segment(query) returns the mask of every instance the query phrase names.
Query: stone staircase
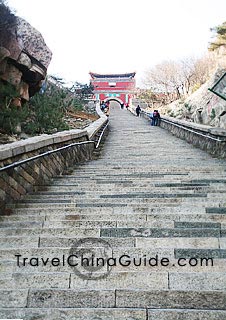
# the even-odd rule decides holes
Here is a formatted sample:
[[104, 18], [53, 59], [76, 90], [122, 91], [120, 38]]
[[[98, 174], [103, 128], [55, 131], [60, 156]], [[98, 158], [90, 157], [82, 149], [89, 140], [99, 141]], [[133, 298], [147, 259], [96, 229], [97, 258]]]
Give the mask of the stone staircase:
[[[30, 195], [12, 207], [13, 215], [1, 217], [0, 230], [0, 319], [48, 320], [65, 319], [70, 320], [78, 319], [107, 320], [111, 319], [144, 320], [226, 320], [226, 161], [213, 158], [204, 152], [173, 136], [159, 127], [151, 127], [146, 120], [135, 117], [125, 110], [112, 108], [110, 119], [110, 132], [99, 159], [70, 168], [64, 175], [55, 177], [49, 185], [42, 186], [38, 192]], [[80, 266], [82, 257], [84, 264]]]

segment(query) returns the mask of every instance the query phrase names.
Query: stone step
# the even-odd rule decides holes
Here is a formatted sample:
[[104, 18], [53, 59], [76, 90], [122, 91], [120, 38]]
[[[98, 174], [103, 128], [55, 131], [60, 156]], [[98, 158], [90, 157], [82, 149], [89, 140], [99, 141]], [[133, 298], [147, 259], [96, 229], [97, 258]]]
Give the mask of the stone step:
[[154, 223], [158, 221], [165, 222], [173, 221], [192, 222], [217, 222], [221, 223], [221, 227], [225, 229], [226, 215], [223, 213], [205, 213], [205, 207], [200, 207], [198, 212], [194, 211], [194, 207], [181, 209], [180, 207], [156, 208], [130, 207], [131, 208], [125, 207], [121, 208], [119, 207], [109, 208], [100, 207], [89, 209], [91, 208], [78, 208], [66, 210], [56, 209], [43, 209], [37, 208], [27, 209], [13, 209], [14, 214], [10, 216], [6, 216], [2, 217], [2, 221], [15, 221], [28, 220], [31, 213], [34, 221], [40, 216], [40, 220], [69, 220], [93, 220], [94, 217], [97, 220], [123, 221], [129, 220], [134, 221], [137, 217], [137, 221], [146, 220]]
[[45, 215], [38, 215], [34, 214], [32, 215], [28, 213], [27, 215], [23, 214], [17, 215], [16, 214], [8, 216], [0, 216], [0, 225], [3, 222], [13, 222], [22, 221], [26, 221], [26, 220], [30, 222], [43, 222], [45, 219]]
[[97, 214], [83, 214], [77, 213], [79, 214], [70, 214], [64, 213], [66, 214], [58, 213], [59, 214], [52, 213], [46, 214], [46, 213], [42, 215], [36, 215], [22, 214], [18, 215], [4, 216], [0, 217], [0, 221], [4, 222], [23, 221], [42, 221], [47, 220], [51, 221], [58, 220], [67, 220], [71, 221], [84, 220], [88, 220], [92, 221], [93, 220], [97, 221], [101, 220], [122, 221], [128, 221], [126, 220], [135, 221], [146, 221], [147, 219], [147, 215], [145, 214], [115, 214], [113, 215], [109, 213]]
[[[97, 185], [77, 186], [55, 186], [50, 193], [50, 191], [41, 191], [31, 195], [29, 199], [39, 199], [43, 197], [43, 199], [54, 198], [58, 196], [64, 199], [72, 196], [77, 198], [89, 196], [93, 198], [98, 197], [103, 194], [119, 194], [123, 192], [130, 193], [136, 193], [140, 192], [149, 193], [170, 193], [168, 194], [182, 193], [187, 192], [185, 193], [197, 194], [201, 193], [210, 194], [215, 194], [219, 196], [224, 196], [224, 193], [226, 193], [226, 189], [219, 188], [214, 190], [212, 188], [202, 187], [164, 187], [160, 188], [160, 187], [151, 186], [147, 184], [139, 186], [131, 184], [130, 182], [126, 183], [124, 182], [117, 185], [112, 183], [106, 183]], [[82, 195], [77, 195], [78, 192], [85, 194]], [[98, 191], [95, 190], [98, 189]]]
[[122, 238], [129, 237], [144, 237], [159, 238], [186, 237], [190, 238], [195, 237], [215, 237], [220, 238], [218, 237], [224, 236], [224, 231], [222, 235], [221, 230], [216, 228], [212, 229], [208, 228], [192, 228], [188, 229], [180, 228], [138, 228], [117, 228], [111, 227], [113, 228], [101, 228], [100, 233], [100, 237], [118, 237]]
[[98, 228], [94, 229], [95, 228], [79, 228], [81, 227], [75, 228], [66, 227], [64, 228], [4, 228], [0, 229], [0, 238], [3, 239], [7, 237], [22, 237], [20, 236], [31, 237], [42, 236], [46, 237], [50, 236], [55, 237], [53, 236], [72, 237], [98, 237], [100, 232]]
[[28, 290], [9, 290], [0, 290], [0, 303], [1, 307], [5, 308], [13, 307], [44, 308], [52, 308], [56, 307], [67, 308], [75, 307], [76, 308], [80, 308], [85, 307], [90, 308], [101, 307], [99, 308], [108, 307], [115, 307], [115, 295], [114, 291], [109, 291], [105, 290], [101, 291], [93, 290], [76, 290], [66, 289], [68, 290], [60, 289], [32, 289]]
[[179, 272], [175, 273], [169, 273], [169, 289], [176, 290], [198, 290], [202, 291], [215, 290], [221, 290], [226, 291], [226, 275], [224, 272], [210, 273], [199, 273], [201, 272], [195, 273], [188, 273]]
[[[126, 289], [143, 290], [144, 287], [147, 290], [161, 290], [168, 289], [168, 272], [124, 272], [110, 272], [107, 277], [98, 279], [100, 280], [86, 280], [82, 279], [75, 274], [71, 274], [71, 288], [79, 290], [84, 289], [88, 289], [92, 290], [94, 286], [96, 290]], [[102, 274], [95, 273], [96, 278]]]
[[1, 249], [8, 248], [12, 248], [10, 247], [17, 248], [38, 248], [39, 242], [39, 236], [35, 236], [31, 235], [33, 236], [20, 237], [16, 236], [17, 237], [0, 237], [0, 247]]
[[185, 194], [183, 189], [182, 191], [177, 193], [173, 192], [161, 193], [156, 192], [154, 193], [149, 193], [145, 192], [144, 195], [140, 194], [136, 192], [132, 193], [127, 192], [126, 194], [121, 194], [119, 193], [115, 194], [115, 191], [106, 193], [105, 191], [101, 193], [97, 194], [87, 192], [82, 195], [73, 194], [73, 192], [65, 192], [60, 195], [56, 194], [57, 195], [34, 195], [26, 198], [28, 199], [21, 203], [46, 203], [58, 201], [69, 200], [73, 200], [73, 202], [84, 200], [89, 201], [90, 199], [94, 200], [107, 199], [117, 199], [128, 198], [139, 199], [143, 197], [144, 201], [147, 198], [155, 198], [159, 199], [166, 198], [204, 198], [216, 200], [222, 200], [223, 194], [221, 193], [203, 193], [191, 191]]
[[66, 214], [58, 213], [59, 214], [51, 213], [42, 213], [42, 215], [28, 215], [24, 214], [8, 216], [1, 217], [3, 222], [24, 221], [28, 220], [29, 221], [54, 221], [58, 220], [79, 221], [87, 220], [92, 221], [101, 221], [105, 220], [113, 221], [117, 221], [117, 226], [123, 227], [122, 222], [125, 223], [124, 227], [133, 227], [137, 226], [143, 227], [147, 226], [152, 227], [173, 226], [180, 225], [177, 223], [181, 222], [181, 226], [185, 226], [188, 222], [192, 227], [194, 223], [195, 228], [202, 226], [218, 226], [222, 228], [226, 228], [225, 224], [226, 222], [226, 215], [221, 215], [191, 214], [183, 214], [185, 213], [177, 214], [162, 214], [157, 215], [146, 213], [148, 214], [130, 213], [118, 213], [120, 214], [114, 213], [114, 214], [106, 212], [93, 214], [89, 214], [90, 211], [84, 211], [86, 212], [71, 213], [72, 214], [64, 213]]
[[1, 290], [10, 288], [15, 290], [35, 288], [40, 289], [58, 288], [67, 289], [70, 287], [70, 282], [71, 274], [64, 272], [58, 272], [50, 273], [46, 272], [38, 273], [19, 273], [19, 269], [17, 273], [13, 273], [10, 275], [6, 275], [0, 276], [0, 286]]
[[[83, 167], [78, 167], [75, 165], [68, 168], [68, 170], [63, 173], [63, 176], [68, 176], [72, 171], [72, 175], [89, 173], [90, 174], [97, 173], [101, 174], [105, 172], [107, 167], [107, 173], [108, 175], [122, 172], [127, 173], [147, 173], [145, 172], [162, 173], [166, 172], [169, 173], [175, 173], [179, 172], [192, 174], [193, 172], [202, 173], [207, 173], [209, 177], [217, 177], [224, 178], [219, 174], [225, 171], [224, 160], [220, 163], [219, 159], [214, 160], [211, 156], [208, 160], [210, 161], [203, 161], [203, 163], [199, 165], [189, 165], [191, 159], [186, 159], [186, 155], [184, 158], [183, 168], [177, 167], [177, 165], [174, 165], [174, 161], [170, 161], [170, 158], [167, 162], [171, 164], [170, 168], [169, 166], [163, 167], [156, 162], [154, 167], [151, 163], [146, 163], [146, 166], [142, 167], [136, 167], [120, 159], [116, 165], [109, 161], [105, 163], [105, 167], [102, 165], [105, 159], [110, 158], [107, 151], [103, 156], [98, 159], [98, 161], [93, 161], [85, 162]], [[141, 160], [144, 160], [141, 153], [136, 152], [137, 157]], [[216, 167], [209, 168], [209, 164], [216, 164]], [[194, 152], [194, 160], [197, 161], [196, 154]], [[112, 151], [115, 155], [117, 154], [112, 147]], [[137, 160], [135, 159], [129, 159], [129, 155], [127, 160]], [[54, 178], [61, 177], [61, 175], [59, 175]], [[192, 150], [188, 150], [189, 153]], [[178, 156], [176, 159], [178, 160]], [[191, 168], [193, 169], [191, 172]], [[158, 160], [161, 161], [161, 159]]]
[[129, 205], [127, 206], [123, 206], [122, 208], [118, 207], [92, 207], [92, 210], [88, 207], [73, 207], [69, 208], [51, 207], [45, 207], [41, 208], [39, 207], [27, 208], [29, 207], [24, 208], [20, 208], [12, 209], [12, 213], [16, 215], [20, 214], [25, 215], [30, 214], [34, 215], [55, 214], [92, 214], [90, 213], [99, 214], [105, 214], [103, 213], [110, 214], [129, 214], [148, 213], [151, 215], [164, 215], [166, 216], [183, 214], [184, 215], [205, 215], [209, 217], [226, 216], [222, 213], [216, 213], [218, 212], [212, 214], [206, 213], [206, 209], [204, 205], [198, 206], [193, 206], [189, 205], [182, 207], [173, 205], [166, 207], [156, 206], [151, 208], [145, 205]]
[[[103, 245], [100, 239], [96, 245], [92, 243], [89, 246], [86, 244], [89, 238], [84, 240], [85, 244], [81, 245], [80, 244], [83, 239], [82, 239], [77, 242], [75, 237], [74, 244], [67, 247], [56, 246], [50, 247], [38, 247], [33, 248], [25, 247], [20, 247], [0, 249], [0, 259], [5, 260], [12, 260], [17, 264], [18, 258], [20, 262], [24, 258], [28, 257], [29, 259], [33, 258], [38, 258], [39, 263], [42, 263], [42, 258], [48, 259], [48, 263], [51, 263], [50, 259], [57, 257], [60, 259], [61, 265], [65, 258], [65, 264], [68, 256], [70, 256], [70, 248], [88, 248], [87, 255], [91, 249], [96, 250], [99, 248], [105, 248], [109, 249], [109, 256], [112, 256], [112, 252], [115, 257], [120, 257], [127, 254], [132, 257], [136, 256], [140, 257], [147, 256], [154, 256], [158, 255], [162, 257], [181, 258], [186, 258], [197, 257], [198, 250], [203, 254], [199, 257], [207, 257], [209, 256], [218, 259], [224, 258], [225, 253], [225, 249], [200, 249], [202, 248], [194, 249], [183, 249], [179, 248], [161, 247], [150, 248], [146, 247], [139, 248], [134, 246], [134, 239], [131, 238], [127, 239], [113, 239], [103, 238], [104, 243]], [[55, 239], [48, 238], [50, 241]], [[222, 252], [222, 256], [218, 255]], [[21, 257], [17, 257], [17, 255], [21, 255]], [[28, 259], [26, 263], [30, 262]], [[71, 250], [74, 252], [74, 249]]]
[[[92, 290], [95, 284], [95, 290], [127, 289], [132, 289], [141, 290], [145, 287], [149, 290], [161, 290], [168, 289], [168, 272], [123, 272], [110, 272], [106, 278], [102, 273], [95, 272], [95, 277], [89, 274], [91, 280], [79, 277], [74, 273], [57, 272], [53, 273], [46, 272], [38, 273], [16, 273], [6, 276], [0, 277], [0, 285], [1, 289], [8, 289], [9, 287], [15, 289], [27, 289], [31, 288], [42, 289], [49, 289], [53, 288], [66, 289], [72, 288], [70, 289], [87, 290]], [[218, 273], [219, 281], [222, 276]], [[96, 276], [98, 280], [94, 280]]]
[[30, 210], [34, 208], [40, 209], [42, 210], [46, 208], [52, 209], [67, 210], [71, 210], [75, 208], [75, 204], [70, 201], [70, 202], [67, 200], [66, 199], [67, 203], [55, 202], [57, 203], [38, 203], [34, 204], [30, 203], [22, 203], [22, 202], [14, 204], [7, 204], [7, 207], [12, 210], [15, 210], [22, 209], [22, 211]]
[[223, 214], [219, 214], [213, 215], [215, 214], [193, 213], [184, 213], [183, 211], [179, 213], [170, 213], [172, 214], [162, 213], [163, 212], [152, 214], [148, 213], [147, 216], [147, 221], [164, 220], [187, 222], [187, 221], [194, 222], [217, 222], [221, 223], [221, 227], [225, 221], [226, 223], [225, 215]]
[[152, 194], [138, 195], [134, 194], [100, 195], [100, 197], [93, 198], [89, 197], [78, 197], [80, 198], [73, 197], [69, 197], [66, 199], [62, 198], [54, 199], [34, 199], [24, 200], [17, 203], [17, 207], [21, 208], [26, 207], [30, 208], [35, 207], [49, 207], [56, 206], [69, 207], [73, 205], [77, 205], [81, 203], [87, 202], [87, 198], [90, 204], [97, 203], [119, 203], [124, 204], [129, 202], [130, 204], [151, 203], [160, 203], [165, 204], [176, 203], [180, 204], [181, 202], [186, 204], [191, 202], [200, 204], [205, 204], [206, 206], [219, 207], [220, 204], [225, 204], [225, 201], [222, 196], [218, 197], [210, 197], [206, 194], [179, 194]]
[[[132, 320], [147, 320], [146, 314], [147, 314], [146, 309], [118, 308], [88, 308], [85, 307], [81, 308], [47, 308], [43, 308], [39, 309], [35, 308], [26, 308], [22, 309], [8, 308], [0, 309], [0, 318], [6, 318], [6, 317], [30, 320], [38, 319], [41, 320], [59, 320], [63, 319], [74, 320], [111, 320], [119, 319]], [[221, 318], [215, 320], [223, 320]], [[209, 318], [206, 319], [209, 320]]]
[[215, 228], [219, 229], [221, 228], [221, 224], [220, 223], [212, 222], [192, 222], [186, 221], [188, 222], [174, 222], [174, 227], [177, 228], [205, 228]]
[[178, 320], [182, 319], [191, 320], [225, 320], [226, 318], [226, 311], [220, 310], [211, 310], [211, 308], [208, 309], [210, 310], [194, 310], [172, 309], [148, 309], [148, 313], [147, 320]]
[[7, 221], [5, 222], [1, 222], [0, 225], [0, 231], [4, 228], [42, 228], [43, 224], [43, 222], [41, 221]]
[[116, 227], [117, 223], [116, 221], [101, 220], [99, 221], [85, 221], [87, 220], [79, 221], [75, 221], [64, 220], [60, 221], [45, 221], [44, 223], [44, 227], [47, 228], [64, 228], [68, 227], [75, 228], [100, 228], [107, 227], [112, 228]]
[[[199, 249], [203, 248], [208, 249], [218, 249], [220, 246], [219, 242], [219, 238], [211, 237], [199, 237], [189, 238], [185, 237], [165, 238], [152, 238], [136, 237], [135, 247], [140, 248], [151, 248], [149, 249], [158, 248], [176, 248]], [[222, 250], [223, 248], [223, 242], [222, 244]], [[104, 239], [108, 239], [110, 238], [106, 238]]]
[[[187, 238], [183, 237], [179, 238], [178, 237], [172, 238], [138, 238], [134, 239], [133, 237], [129, 238], [116, 238], [100, 237], [105, 241], [113, 248], [118, 247], [126, 247], [149, 248], [151, 249], [156, 248], [204, 248], [209, 249], [213, 248], [218, 249], [219, 247], [219, 239], [211, 237], [199, 238], [200, 237], [192, 238]], [[64, 237], [55, 235], [55, 237], [45, 236], [41, 236], [40, 239], [39, 247], [59, 247], [70, 248], [80, 238], [76, 237]]]
[[37, 308], [114, 308], [132, 308], [139, 309], [143, 308], [166, 309], [176, 309], [174, 308], [197, 310], [214, 310], [218, 311], [226, 309], [226, 293], [223, 291], [200, 291], [166, 290], [115, 290], [86, 290], [64, 289], [32, 289], [28, 290], [0, 290], [0, 305], [4, 308], [14, 308], [18, 307]]
[[[99, 246], [91, 245], [88, 248], [87, 245], [78, 245], [82, 241], [76, 242], [70, 247], [49, 247], [35, 248], [23, 247], [0, 249], [0, 258], [3, 260], [13, 260], [16, 265], [21, 264], [21, 268], [25, 264], [33, 263], [36, 268], [37, 263], [43, 264], [42, 259], [46, 260], [45, 264], [51, 264], [51, 259], [58, 258], [57, 264], [61, 264], [66, 265], [68, 257], [75, 252], [83, 252], [82, 249], [84, 249], [89, 258], [92, 249], [98, 258], [99, 251], [102, 252], [106, 248], [106, 253], [110, 258], [113, 254], [114, 258], [118, 259], [121, 257], [128, 259], [124, 256], [127, 255], [132, 259], [135, 257], [143, 261], [145, 257], [150, 258], [158, 256], [159, 257], [165, 257], [169, 259], [173, 259], [172, 264], [180, 259], [185, 259], [187, 262], [191, 259], [195, 259], [194, 264], [191, 268], [198, 264], [200, 259], [210, 259], [210, 263], [212, 264], [211, 259], [222, 259], [226, 260], [226, 249], [220, 249], [216, 248], [212, 249], [207, 249], [204, 247], [208, 245], [204, 242], [203, 243], [204, 248], [197, 248], [197, 245], [193, 244], [194, 248], [181, 248], [159, 247], [151, 248], [145, 247], [132, 247], [133, 239], [125, 240], [118, 242], [119, 247], [113, 245], [117, 243], [117, 241], [110, 241], [103, 237], [104, 245], [99, 243]], [[37, 260], [31, 262], [29, 261], [34, 258]], [[24, 262], [23, 258], [29, 258]], [[130, 242], [128, 247], [124, 246]], [[169, 263], [165, 264], [168, 268]], [[88, 241], [86, 237], [85, 242]]]
[[[160, 189], [165, 188], [174, 188], [178, 189], [183, 188], [206, 188], [212, 190], [225, 190], [226, 183], [211, 183], [210, 181], [204, 182], [199, 182], [199, 180], [196, 182], [191, 181], [191, 177], [187, 176], [185, 180], [183, 177], [183, 179], [166, 176], [163, 180], [162, 176], [158, 178], [147, 179], [141, 178], [135, 180], [131, 178], [111, 178], [105, 179], [102, 177], [94, 179], [83, 179], [85, 180], [79, 179], [64, 179], [59, 181], [54, 179], [50, 186], [48, 184], [40, 186], [39, 187], [40, 192], [47, 190], [54, 190], [61, 187], [66, 188], [73, 188], [80, 192], [78, 188], [80, 184], [83, 189], [89, 186], [94, 187], [98, 185], [100, 187], [116, 187], [113, 185], [118, 183], [125, 184], [125, 187], [129, 186], [138, 187], [143, 187], [148, 186], [153, 187], [155, 186]], [[109, 185], [112, 184], [112, 186]]]
[[82, 220], [80, 221], [70, 220], [66, 219], [68, 220], [48, 220], [44, 222], [44, 227], [47, 228], [62, 228], [66, 227], [83, 228], [103, 228], [108, 227], [113, 228], [117, 227], [122, 228], [172, 228], [174, 227], [173, 221], [142, 221], [135, 221], [125, 222], [118, 220], [94, 220]]
[[226, 257], [226, 250], [225, 248], [223, 249], [175, 249], [175, 257], [178, 258], [187, 258], [185, 259], [192, 258], [198, 258], [198, 259], [207, 257], [217, 259], [225, 259]]
[[[34, 215], [34, 214], [38, 215], [53, 214], [62, 214], [85, 213], [83, 214], [98, 213], [100, 214], [105, 213], [109, 213], [109, 214], [113, 213], [114, 209], [109, 207], [110, 208], [92, 208], [92, 212], [91, 213], [90, 209], [84, 208], [85, 209], [78, 208], [73, 205], [73, 206], [68, 208], [64, 208], [56, 206], [57, 207], [45, 208], [47, 207], [41, 208], [37, 207], [31, 208], [26, 207], [24, 208], [13, 208], [12, 211], [15, 215], [22, 214], [22, 215], [26, 214], [30, 214]], [[131, 208], [128, 213], [132, 212]]]
[[222, 310], [226, 310], [226, 291], [199, 291], [167, 290], [151, 291], [147, 290], [143, 291], [137, 290], [116, 290], [116, 307], [137, 308], [153, 308], [160, 309], [158, 308], [166, 309], [170, 308], [175, 309], [175, 308], [186, 309]]
[[[56, 191], [50, 192], [48, 191], [44, 192], [40, 192], [27, 196], [26, 199], [27, 201], [36, 200], [65, 199], [72, 198], [76, 199], [92, 197], [90, 198], [101, 198], [109, 196], [110, 197], [116, 197], [114, 196], [122, 197], [123, 195], [121, 190], [115, 194], [115, 190], [106, 190], [106, 187], [101, 190], [99, 188], [98, 192], [94, 191], [71, 191], [67, 190], [63, 191], [61, 187], [61, 191]], [[206, 191], [204, 194], [203, 190], [184, 190], [185, 189], [179, 190], [172, 190], [168, 188], [161, 189], [153, 187], [153, 189], [149, 188], [141, 193], [140, 187], [135, 190], [131, 190], [131, 187], [126, 187], [128, 188], [123, 187], [123, 190], [129, 197], [135, 194], [136, 197], [145, 196], [149, 197], [154, 196], [159, 197], [163, 197], [178, 195], [183, 196], [183, 195], [191, 197], [195, 197], [197, 194], [197, 197], [202, 197], [202, 195], [209, 197], [222, 197], [222, 194], [226, 193], [226, 190], [214, 191]], [[185, 192], [186, 191], [186, 195]]]
[[[98, 270], [94, 268], [93, 276], [97, 272], [101, 272], [105, 276], [107, 271], [116, 272], [160, 272], [183, 273], [187, 273], [191, 274], [198, 273], [206, 273], [210, 274], [215, 273], [226, 273], [226, 259], [202, 259], [200, 258], [196, 260], [185, 259], [181, 260], [174, 258], [174, 252], [166, 248], [159, 248], [147, 251], [139, 249], [126, 248], [124, 251], [119, 248], [115, 248], [113, 254], [114, 260], [109, 260], [110, 267], [98, 267]], [[1, 260], [0, 265], [0, 269], [2, 277], [9, 277], [14, 273], [61, 273], [74, 273], [74, 267], [67, 263], [67, 259], [69, 255], [69, 251], [61, 248], [57, 256], [52, 252], [48, 262], [46, 262], [48, 257], [47, 254], [44, 256], [39, 256], [39, 258], [43, 257], [45, 264], [39, 259], [37, 264], [36, 260], [37, 256], [22, 255], [19, 259], [19, 267], [17, 263], [17, 256], [7, 260]], [[90, 270], [85, 267], [81, 270], [88, 272], [88, 277], [90, 274]], [[22, 259], [26, 257], [29, 259], [36, 258], [32, 260], [26, 260], [25, 264]], [[63, 264], [62, 252], [65, 254], [65, 259]], [[104, 256], [99, 254], [95, 257], [102, 257]], [[78, 264], [81, 260], [77, 260]], [[145, 256], [147, 262], [145, 263]], [[149, 263], [149, 258], [151, 262]], [[114, 265], [112, 264], [116, 261]]]

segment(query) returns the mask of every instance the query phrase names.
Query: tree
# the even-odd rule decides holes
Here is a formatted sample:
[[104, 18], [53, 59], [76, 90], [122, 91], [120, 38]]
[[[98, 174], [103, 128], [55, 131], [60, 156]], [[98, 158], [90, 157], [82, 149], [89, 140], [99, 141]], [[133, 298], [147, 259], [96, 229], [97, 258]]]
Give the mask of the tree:
[[164, 61], [148, 71], [146, 75], [146, 85], [150, 87], [154, 92], [162, 92], [168, 95], [169, 96], [173, 93], [175, 93], [178, 99], [181, 95], [181, 91], [183, 87], [183, 84], [180, 73], [180, 65], [178, 62], [172, 61]]
[[226, 44], [226, 22], [223, 22], [222, 24], [216, 27], [210, 29], [214, 34], [214, 41], [210, 43], [209, 48], [210, 51], [213, 51], [217, 49], [222, 46], [225, 46]]
[[74, 93], [76, 98], [82, 101], [83, 101], [91, 96], [89, 95], [93, 95], [93, 92], [94, 88], [92, 84], [86, 85], [88, 84], [82, 84], [78, 82], [75, 82], [71, 88], [69, 90], [73, 93]]
[[157, 65], [148, 71], [146, 74], [145, 85], [149, 88], [154, 92], [160, 92], [165, 94], [172, 100], [183, 98], [190, 94], [208, 80], [211, 73], [216, 66], [216, 62], [210, 54], [201, 58], [189, 57], [179, 61], [165, 61]]

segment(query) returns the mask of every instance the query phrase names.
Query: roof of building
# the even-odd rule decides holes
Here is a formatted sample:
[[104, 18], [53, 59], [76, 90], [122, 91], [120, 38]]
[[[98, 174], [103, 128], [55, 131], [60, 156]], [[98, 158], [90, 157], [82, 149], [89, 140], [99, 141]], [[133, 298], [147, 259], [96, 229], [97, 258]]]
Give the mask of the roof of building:
[[129, 73], [117, 74], [99, 74], [91, 72], [89, 73], [92, 78], [92, 79], [96, 79], [111, 78], [133, 78], [135, 76], [136, 72]]

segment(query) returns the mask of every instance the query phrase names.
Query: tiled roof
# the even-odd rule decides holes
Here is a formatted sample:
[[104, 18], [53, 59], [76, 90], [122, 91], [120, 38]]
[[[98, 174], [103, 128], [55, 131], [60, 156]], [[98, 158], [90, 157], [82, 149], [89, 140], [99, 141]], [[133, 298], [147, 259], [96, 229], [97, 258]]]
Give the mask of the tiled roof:
[[89, 73], [93, 80], [94, 79], [111, 78], [133, 78], [135, 76], [136, 72], [129, 73], [117, 74], [99, 74], [91, 72]]

